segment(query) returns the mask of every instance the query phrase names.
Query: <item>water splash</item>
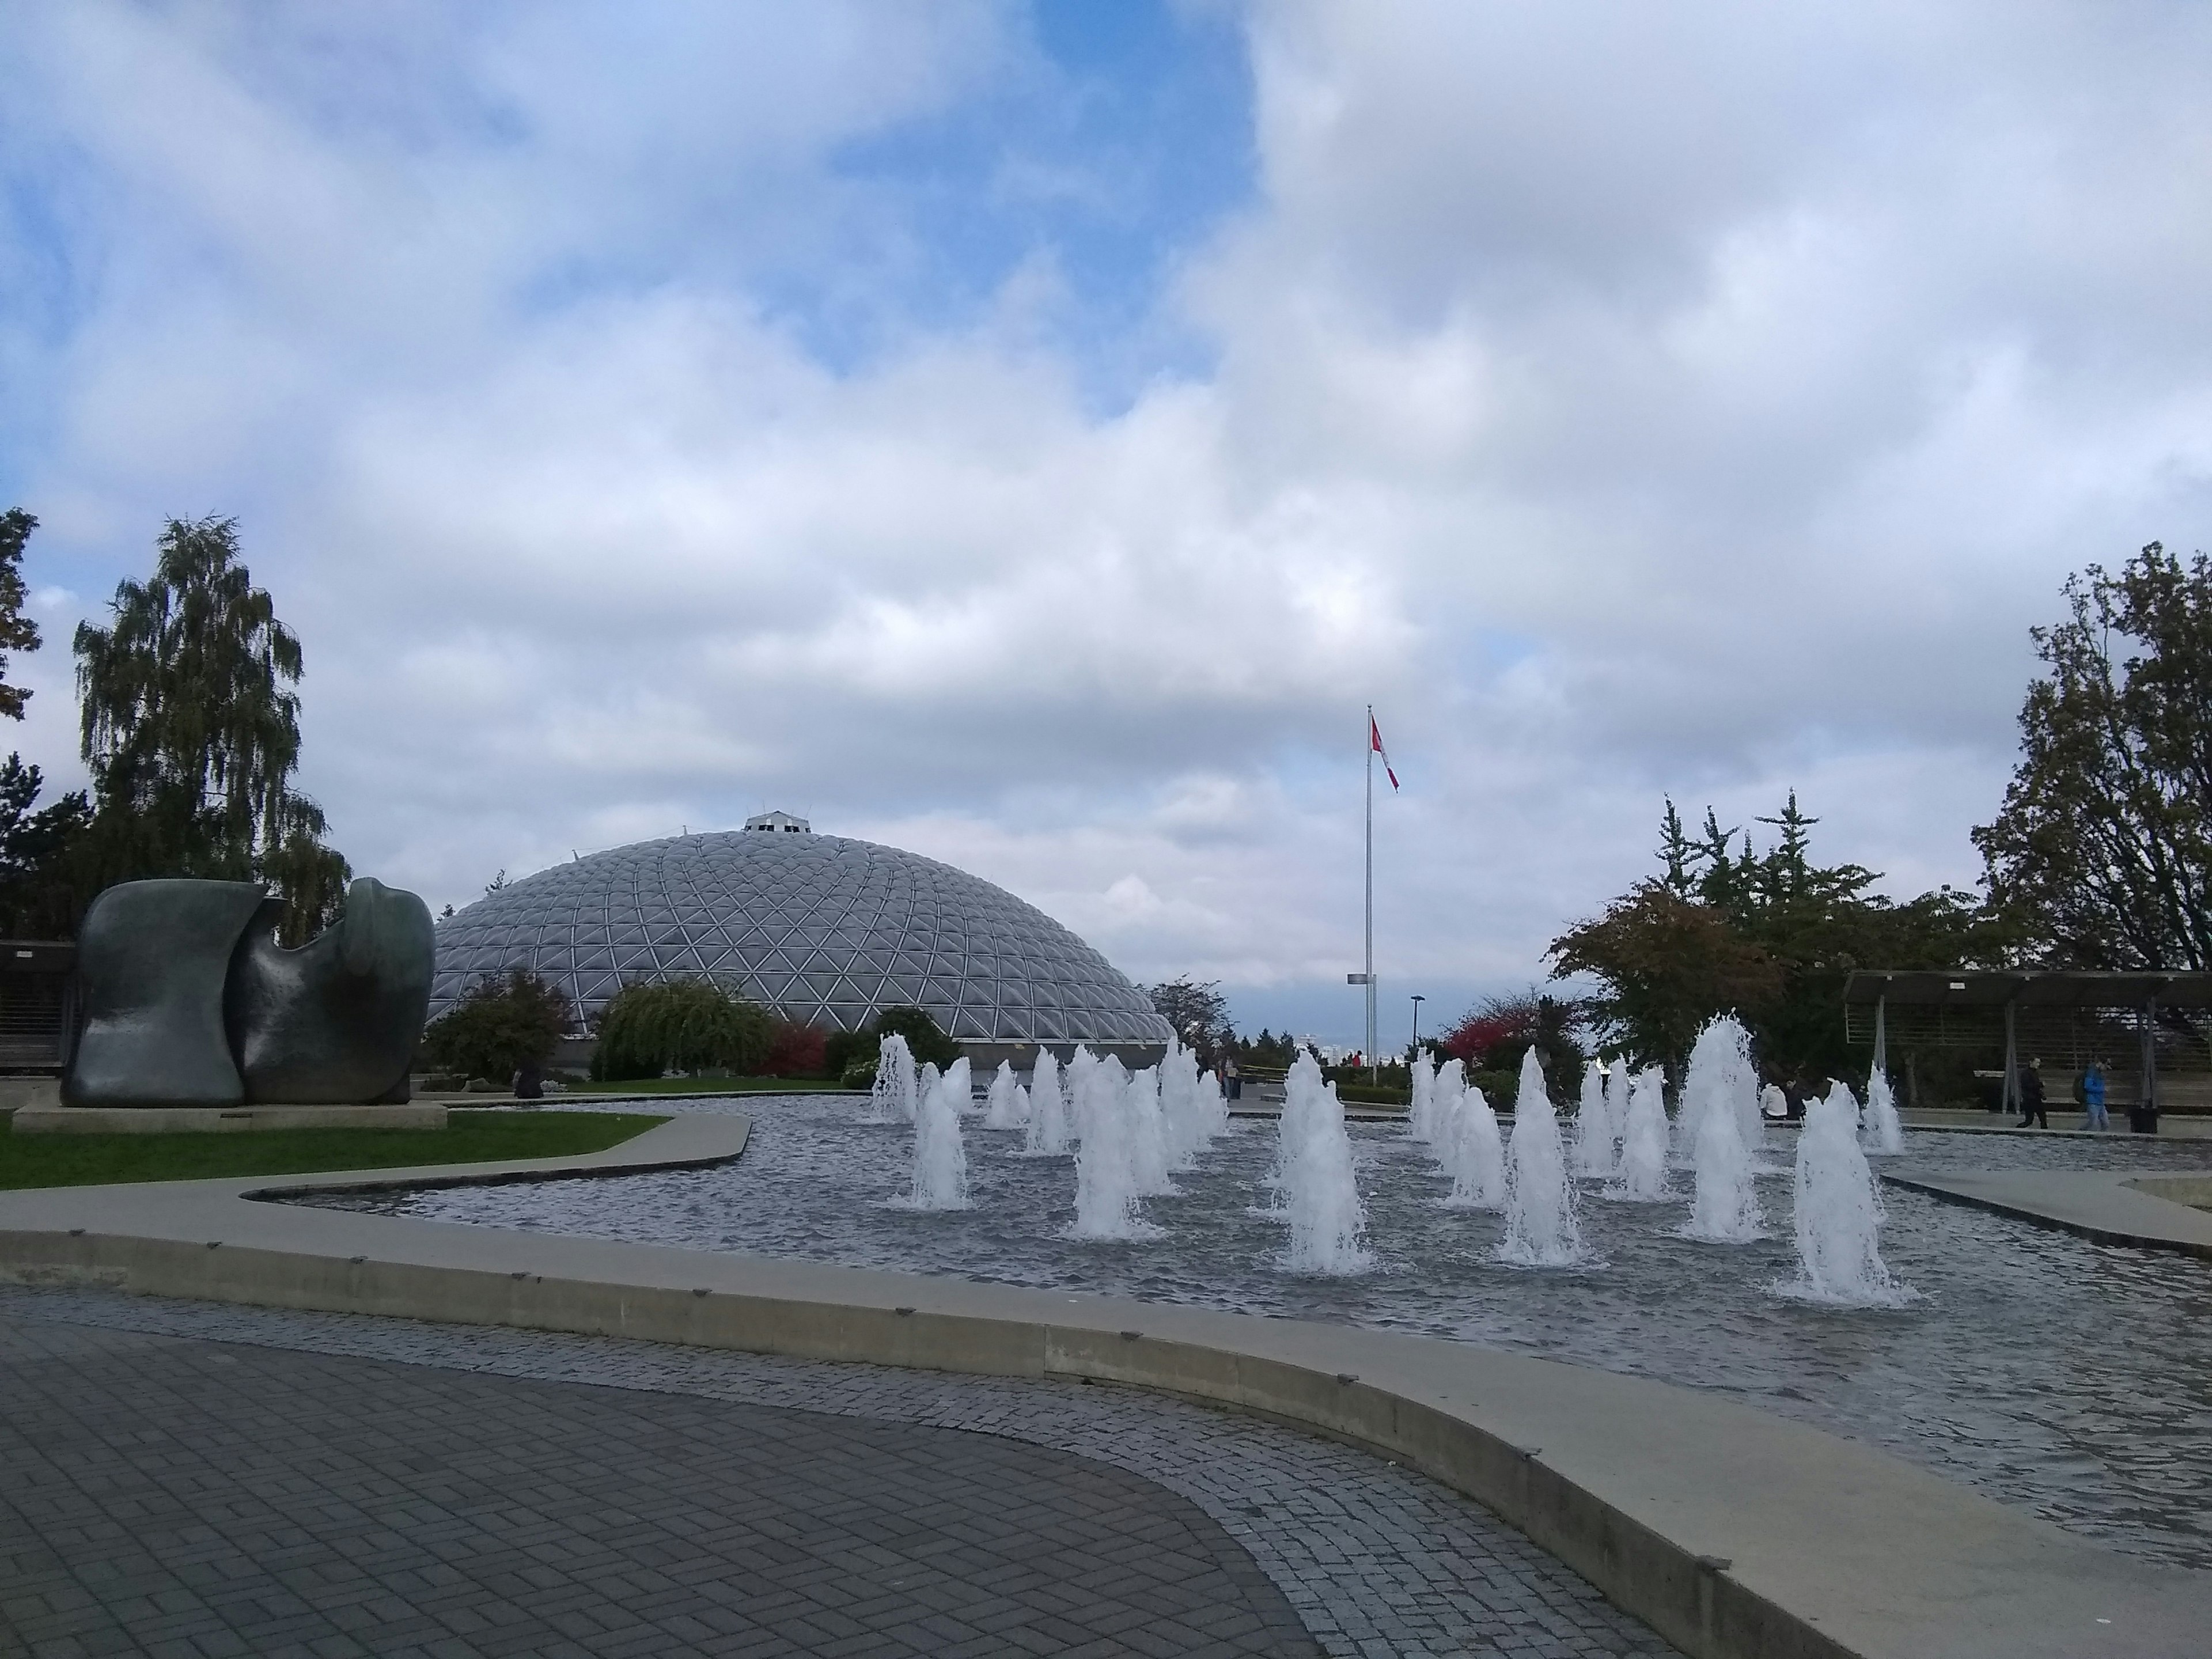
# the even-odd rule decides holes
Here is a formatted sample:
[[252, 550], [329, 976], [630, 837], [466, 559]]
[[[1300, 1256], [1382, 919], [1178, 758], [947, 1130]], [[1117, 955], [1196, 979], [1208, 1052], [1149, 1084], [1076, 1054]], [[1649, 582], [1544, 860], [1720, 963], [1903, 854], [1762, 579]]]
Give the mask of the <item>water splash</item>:
[[1905, 1146], [1903, 1127], [1890, 1085], [1885, 1073], [1878, 1067], [1871, 1071], [1862, 1138], [1864, 1151], [1892, 1155], [1903, 1152]]
[[1667, 1172], [1668, 1124], [1664, 1104], [1664, 1078], [1660, 1067], [1651, 1066], [1635, 1077], [1629, 1085], [1626, 1127], [1618, 1173], [1603, 1194], [1613, 1201], [1662, 1202], [1672, 1196]]
[[1364, 1209], [1358, 1192], [1351, 1144], [1334, 1086], [1324, 1081], [1310, 1053], [1301, 1054], [1286, 1074], [1285, 1109], [1279, 1130], [1278, 1182], [1291, 1234], [1283, 1262], [1290, 1272], [1335, 1276], [1363, 1272], [1374, 1260], [1364, 1247]]
[[1430, 1142], [1433, 1138], [1437, 1069], [1433, 1051], [1425, 1047], [1415, 1054], [1409, 1067], [1410, 1091], [1407, 1132], [1409, 1138], [1419, 1142]]
[[1026, 1119], [1025, 1101], [1010, 1061], [1002, 1060], [993, 1075], [987, 1094], [987, 1108], [982, 1125], [986, 1129], [1009, 1130], [1022, 1127]]
[[1759, 1109], [1758, 1073], [1752, 1060], [1750, 1034], [1736, 1017], [1723, 1014], [1706, 1023], [1692, 1048], [1682, 1090], [1675, 1138], [1678, 1161], [1692, 1163], [1707, 1112], [1723, 1109], [1735, 1116], [1739, 1139], [1755, 1161], [1765, 1146], [1765, 1130]]
[[1540, 1062], [1534, 1045], [1524, 1054], [1516, 1103], [1513, 1133], [1506, 1151], [1506, 1234], [1497, 1252], [1498, 1261], [1518, 1266], [1571, 1266], [1589, 1259], [1579, 1230], [1576, 1188], [1570, 1175], [1556, 1114], [1547, 1094]]
[[919, 1085], [910, 1048], [902, 1036], [893, 1032], [881, 1037], [876, 1077], [871, 1091], [870, 1121], [883, 1123], [914, 1121], [919, 1098]]
[[1159, 1071], [1160, 1105], [1167, 1138], [1168, 1163], [1170, 1172], [1193, 1171], [1214, 1137], [1227, 1128], [1225, 1110], [1211, 1073], [1200, 1074], [1194, 1055], [1178, 1042], [1171, 1042]]
[[1110, 1055], [1100, 1060], [1079, 1047], [1069, 1067], [1077, 1135], [1075, 1217], [1064, 1236], [1073, 1239], [1130, 1240], [1158, 1237], [1162, 1231], [1140, 1218], [1136, 1206], [1139, 1195], [1128, 1094], [1130, 1079], [1118, 1059]]
[[1601, 1177], [1612, 1176], [1617, 1163], [1615, 1136], [1605, 1100], [1603, 1066], [1593, 1058], [1584, 1065], [1576, 1115], [1573, 1122], [1573, 1169], [1578, 1176]]
[[1457, 1099], [1449, 1127], [1451, 1155], [1449, 1170], [1455, 1184], [1443, 1202], [1448, 1207], [1497, 1210], [1504, 1208], [1509, 1193], [1503, 1142], [1496, 1115], [1479, 1087], [1458, 1082], [1458, 1061], [1450, 1062]]
[[1696, 1185], [1690, 1217], [1679, 1231], [1681, 1237], [1712, 1243], [1748, 1243], [1766, 1237], [1763, 1212], [1755, 1191], [1753, 1159], [1742, 1140], [1735, 1112], [1717, 1103], [1704, 1114], [1692, 1152]]
[[933, 1066], [925, 1066], [922, 1072], [923, 1092], [916, 1109], [910, 1188], [902, 1207], [927, 1211], [965, 1210], [971, 1207], [968, 1186], [968, 1168], [960, 1125], [960, 1105], [969, 1098], [972, 1088], [969, 1062], [963, 1058], [955, 1060], [940, 1078]]
[[1917, 1298], [1917, 1293], [1893, 1279], [1879, 1253], [1879, 1234], [1885, 1216], [1880, 1192], [1856, 1136], [1858, 1103], [1847, 1085], [1838, 1082], [1825, 1099], [1809, 1100], [1797, 1150], [1795, 1174], [1796, 1236], [1800, 1270], [1797, 1279], [1773, 1286], [1777, 1293], [1794, 1299], [1841, 1306], [1895, 1307]]
[[1128, 1077], [1124, 1085], [1123, 1115], [1130, 1141], [1130, 1159], [1135, 1190], [1139, 1196], [1170, 1194], [1176, 1191], [1170, 1179], [1169, 1145], [1161, 1099], [1158, 1070], [1146, 1066]]
[[1066, 1099], [1062, 1092], [1058, 1061], [1049, 1049], [1040, 1048], [1032, 1074], [1024, 1152], [1038, 1156], [1060, 1156], [1069, 1151], [1070, 1137]]

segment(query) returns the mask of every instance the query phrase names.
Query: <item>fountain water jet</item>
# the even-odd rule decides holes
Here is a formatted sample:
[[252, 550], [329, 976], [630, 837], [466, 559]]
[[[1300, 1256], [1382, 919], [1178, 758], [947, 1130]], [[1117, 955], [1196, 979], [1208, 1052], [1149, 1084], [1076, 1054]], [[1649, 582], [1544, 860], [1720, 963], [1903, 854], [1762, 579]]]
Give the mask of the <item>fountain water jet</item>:
[[1605, 1197], [1619, 1201], [1659, 1202], [1672, 1197], [1667, 1174], [1668, 1127], [1664, 1104], [1663, 1072], [1653, 1066], [1634, 1078], [1629, 1085], [1626, 1127], [1617, 1176], [1605, 1190]]
[[1881, 1069], [1876, 1066], [1870, 1073], [1863, 1138], [1864, 1151], [1895, 1155], [1904, 1151], [1903, 1128], [1889, 1081]]
[[1764, 1120], [1759, 1109], [1758, 1076], [1751, 1058], [1749, 1033], [1735, 1016], [1721, 1015], [1708, 1022], [1694, 1042], [1682, 1089], [1675, 1138], [1678, 1161], [1692, 1164], [1705, 1115], [1712, 1110], [1728, 1111], [1735, 1116], [1739, 1139], [1755, 1162], [1765, 1144]]
[[1506, 1236], [1496, 1252], [1499, 1261], [1518, 1266], [1570, 1266], [1588, 1259], [1577, 1215], [1577, 1192], [1569, 1171], [1556, 1114], [1547, 1094], [1540, 1062], [1534, 1045], [1524, 1054], [1516, 1103], [1513, 1133], [1506, 1150]]
[[1025, 1154], [1057, 1157], [1069, 1151], [1070, 1138], [1066, 1100], [1062, 1094], [1058, 1062], [1049, 1049], [1041, 1047], [1033, 1070], [1024, 1148]]
[[1025, 1120], [1024, 1103], [1010, 1061], [1002, 1060], [993, 1075], [987, 1094], [987, 1109], [982, 1127], [988, 1129], [1008, 1130], [1022, 1127]]
[[878, 1122], [910, 1122], [915, 1121], [919, 1097], [918, 1080], [909, 1046], [902, 1036], [892, 1032], [881, 1037], [876, 1077], [871, 1090], [870, 1121]]
[[[1457, 1098], [1450, 1124], [1452, 1190], [1443, 1201], [1447, 1207], [1498, 1210], [1504, 1206], [1509, 1193], [1504, 1154], [1498, 1119], [1479, 1086], [1462, 1084], [1455, 1089]], [[1460, 1063], [1455, 1060], [1449, 1065], [1455, 1072]]]
[[1879, 1234], [1884, 1214], [1881, 1194], [1856, 1135], [1857, 1102], [1847, 1085], [1837, 1082], [1825, 1099], [1808, 1100], [1798, 1145], [1795, 1172], [1796, 1236], [1800, 1267], [1798, 1279], [1773, 1286], [1778, 1293], [1795, 1299], [1846, 1306], [1893, 1307], [1917, 1298], [1917, 1293], [1893, 1279], [1879, 1253]]
[[1197, 1117], [1203, 1127], [1206, 1142], [1227, 1133], [1230, 1127], [1230, 1116], [1227, 1102], [1223, 1095], [1218, 1079], [1209, 1071], [1200, 1073], [1197, 1087]]
[[1128, 1092], [1130, 1081], [1119, 1060], [1110, 1055], [1099, 1060], [1079, 1047], [1070, 1066], [1076, 1129], [1080, 1139], [1076, 1158], [1075, 1218], [1064, 1235], [1071, 1239], [1130, 1240], [1159, 1237], [1161, 1230], [1142, 1220], [1137, 1212], [1138, 1187]]
[[1409, 1138], [1417, 1141], [1430, 1141], [1433, 1139], [1437, 1071], [1433, 1051], [1424, 1047], [1414, 1056], [1409, 1068], [1410, 1085], [1409, 1105], [1407, 1130]]
[[1679, 1231], [1682, 1237], [1712, 1243], [1746, 1243], [1765, 1238], [1764, 1215], [1755, 1191], [1753, 1161], [1741, 1136], [1735, 1112], [1714, 1104], [1702, 1116], [1692, 1152], [1695, 1188], [1690, 1218]]
[[1455, 1177], [1458, 1170], [1457, 1128], [1467, 1088], [1463, 1063], [1456, 1058], [1444, 1061], [1437, 1069], [1431, 1082], [1425, 1135], [1439, 1174]]
[[1194, 1055], [1178, 1042], [1171, 1042], [1159, 1072], [1160, 1105], [1167, 1136], [1168, 1164], [1170, 1173], [1193, 1170], [1217, 1133], [1215, 1104], [1218, 1100], [1218, 1085], [1210, 1099], [1205, 1085], [1212, 1080], [1209, 1073], [1202, 1080]]
[[1610, 1176], [1616, 1164], [1613, 1132], [1604, 1097], [1604, 1067], [1594, 1058], [1585, 1063], [1574, 1123], [1573, 1141], [1573, 1168], [1577, 1175], [1599, 1177]]
[[939, 1078], [933, 1065], [923, 1067], [923, 1093], [916, 1109], [910, 1189], [903, 1207], [930, 1211], [963, 1210], [971, 1207], [968, 1188], [968, 1168], [960, 1127], [960, 1104], [967, 1100], [972, 1086], [969, 1060], [960, 1058]]
[[1285, 1109], [1279, 1129], [1277, 1179], [1291, 1235], [1283, 1261], [1290, 1272], [1334, 1276], [1358, 1273], [1372, 1266], [1372, 1258], [1364, 1247], [1364, 1210], [1357, 1188], [1351, 1145], [1334, 1086], [1324, 1081], [1311, 1054], [1302, 1054], [1286, 1074]]
[[1153, 1067], [1144, 1067], [1128, 1077], [1124, 1087], [1123, 1111], [1130, 1138], [1130, 1159], [1136, 1193], [1141, 1196], [1171, 1194], [1176, 1191], [1170, 1177], [1170, 1152], [1160, 1092], [1158, 1071]]

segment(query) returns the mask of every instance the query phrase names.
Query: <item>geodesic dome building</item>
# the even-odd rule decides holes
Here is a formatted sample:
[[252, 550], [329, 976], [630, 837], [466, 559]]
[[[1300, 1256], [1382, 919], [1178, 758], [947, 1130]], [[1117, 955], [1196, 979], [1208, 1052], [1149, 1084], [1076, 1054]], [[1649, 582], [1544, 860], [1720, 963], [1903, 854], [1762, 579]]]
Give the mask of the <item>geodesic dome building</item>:
[[588, 1020], [627, 982], [701, 975], [793, 1018], [831, 1029], [858, 1030], [884, 1006], [921, 1006], [951, 1036], [977, 1051], [1032, 1044], [1156, 1048], [1171, 1034], [1142, 992], [1069, 930], [1000, 888], [946, 865], [888, 846], [811, 833], [804, 821], [775, 812], [750, 820], [745, 829], [646, 842], [599, 853], [511, 882], [438, 925], [431, 1016], [441, 1014], [481, 978], [525, 968], [564, 989]]

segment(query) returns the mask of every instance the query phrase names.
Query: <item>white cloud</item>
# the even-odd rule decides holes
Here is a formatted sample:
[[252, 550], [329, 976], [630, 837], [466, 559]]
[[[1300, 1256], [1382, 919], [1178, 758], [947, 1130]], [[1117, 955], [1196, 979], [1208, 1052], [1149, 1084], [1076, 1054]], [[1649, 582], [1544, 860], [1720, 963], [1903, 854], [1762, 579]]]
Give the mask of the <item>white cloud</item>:
[[[1206, 340], [1208, 367], [1167, 359], [1126, 406], [1100, 414], [1060, 340], [1078, 305], [1060, 247], [1020, 250], [981, 313], [925, 324], [945, 236], [927, 204], [840, 161], [1036, 72], [1017, 15], [1000, 7], [329, 9], [295, 15], [82, 5], [15, 17], [0, 138], [51, 185], [58, 219], [19, 228], [0, 272], [46, 272], [60, 302], [0, 301], [0, 357], [35, 393], [7, 428], [49, 631], [26, 751], [70, 774], [66, 623], [148, 553], [163, 514], [240, 513], [255, 573], [307, 641], [308, 776], [357, 865], [446, 899], [580, 849], [785, 805], [1001, 879], [1146, 978], [1186, 970], [1289, 998], [1357, 965], [1360, 705], [1376, 701], [1407, 792], [1378, 807], [1378, 954], [1389, 986], [1527, 983], [1550, 935], [1645, 871], [1660, 793], [1741, 822], [1798, 787], [1827, 854], [1885, 867], [1900, 890], [1972, 875], [1966, 827], [1996, 805], [2029, 653], [2064, 571], [2152, 539], [2202, 541], [2212, 460], [2212, 331], [2194, 289], [2207, 252], [2209, 21], [2185, 6], [1551, 7], [1274, 3], [1249, 14], [1260, 194], [1182, 257], [1141, 337]], [[1122, 204], [1113, 180], [1054, 172], [1007, 137], [981, 189]], [[819, 320], [866, 317], [876, 349], [841, 361], [816, 342]]]

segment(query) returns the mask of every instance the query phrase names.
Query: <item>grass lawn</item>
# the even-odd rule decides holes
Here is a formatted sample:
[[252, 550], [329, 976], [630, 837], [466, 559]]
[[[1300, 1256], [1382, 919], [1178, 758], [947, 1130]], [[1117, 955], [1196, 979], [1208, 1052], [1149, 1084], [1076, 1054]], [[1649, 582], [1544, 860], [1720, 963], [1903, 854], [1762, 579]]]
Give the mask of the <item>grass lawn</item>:
[[345, 1170], [566, 1156], [609, 1149], [668, 1119], [643, 1114], [506, 1113], [454, 1113], [448, 1129], [317, 1129], [202, 1133], [0, 1135], [0, 1189]]
[[844, 1091], [842, 1082], [826, 1079], [736, 1077], [729, 1078], [668, 1078], [616, 1082], [567, 1085], [567, 1096], [692, 1094], [722, 1095], [749, 1093], [793, 1093]]

